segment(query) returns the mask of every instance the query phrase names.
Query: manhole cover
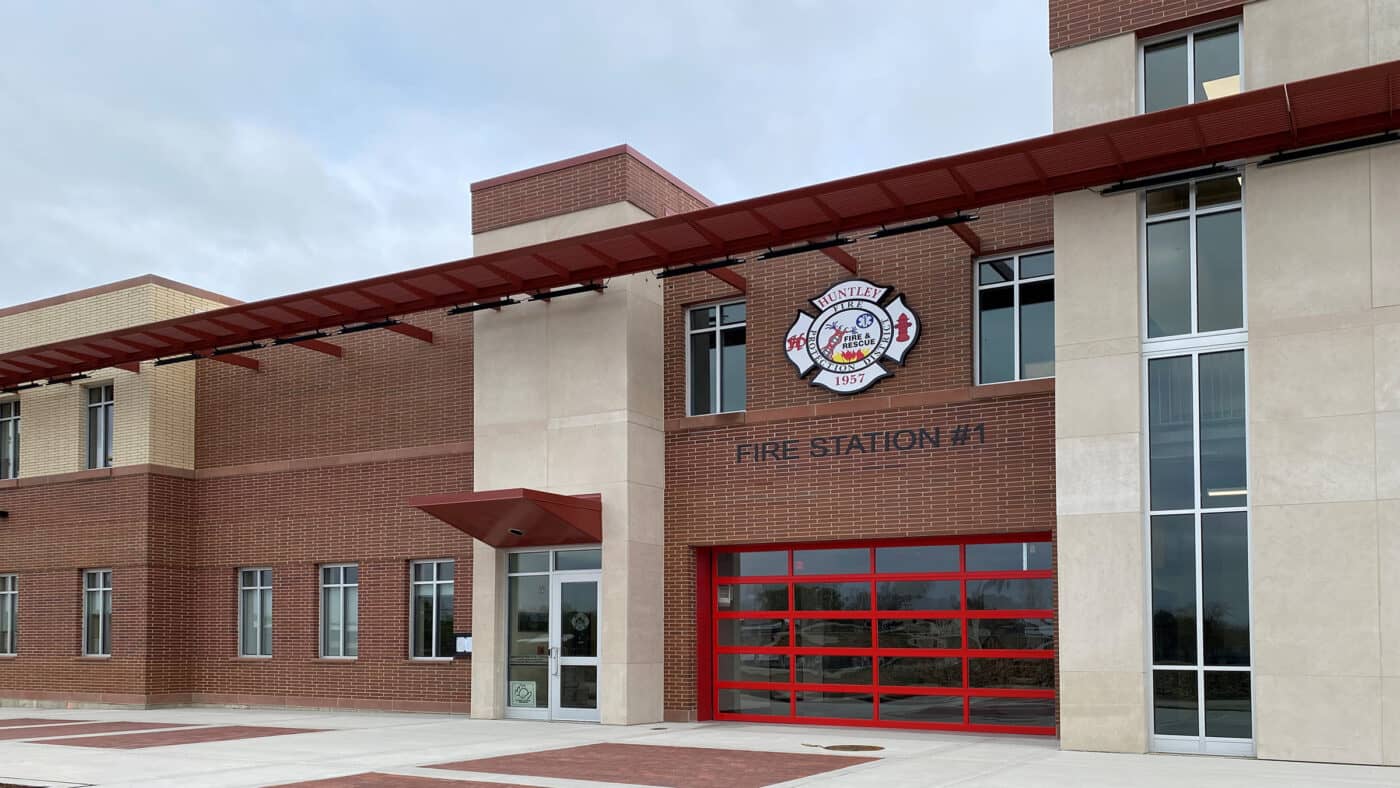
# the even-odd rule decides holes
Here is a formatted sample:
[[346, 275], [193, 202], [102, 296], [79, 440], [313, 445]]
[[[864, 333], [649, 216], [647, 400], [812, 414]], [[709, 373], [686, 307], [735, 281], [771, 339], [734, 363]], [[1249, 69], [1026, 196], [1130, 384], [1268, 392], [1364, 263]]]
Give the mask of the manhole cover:
[[885, 748], [881, 746], [860, 744], [838, 744], [834, 745], [823, 745], [822, 748], [827, 750], [847, 752], [856, 752], [879, 751]]

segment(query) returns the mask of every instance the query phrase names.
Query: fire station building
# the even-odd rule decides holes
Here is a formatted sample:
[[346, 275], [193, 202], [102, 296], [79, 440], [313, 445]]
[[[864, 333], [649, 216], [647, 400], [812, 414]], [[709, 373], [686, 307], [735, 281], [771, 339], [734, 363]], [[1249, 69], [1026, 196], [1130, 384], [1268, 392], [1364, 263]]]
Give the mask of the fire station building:
[[0, 310], [0, 705], [245, 705], [428, 711], [625, 724], [678, 720], [739, 720], [1057, 736], [1064, 749], [1211, 753], [1332, 762], [1400, 764], [1400, 348], [1400, 144], [1400, 3], [1395, 0], [1139, 0], [1115, 4], [1050, 0], [1054, 134], [718, 206], [627, 145], [472, 184], [472, 257], [248, 304], [150, 275]]

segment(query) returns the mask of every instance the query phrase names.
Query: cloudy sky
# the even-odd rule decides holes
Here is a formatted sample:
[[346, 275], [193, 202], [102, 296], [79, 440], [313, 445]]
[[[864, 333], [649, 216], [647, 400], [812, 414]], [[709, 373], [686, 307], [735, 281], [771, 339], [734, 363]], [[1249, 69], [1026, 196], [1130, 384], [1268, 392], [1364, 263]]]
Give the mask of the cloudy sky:
[[64, 0], [0, 0], [0, 307], [146, 273], [156, 273], [246, 300], [469, 256], [470, 182], [626, 141], [719, 203], [1049, 132], [1051, 89], [1044, 0], [686, 0], [299, 2], [68, 2]]

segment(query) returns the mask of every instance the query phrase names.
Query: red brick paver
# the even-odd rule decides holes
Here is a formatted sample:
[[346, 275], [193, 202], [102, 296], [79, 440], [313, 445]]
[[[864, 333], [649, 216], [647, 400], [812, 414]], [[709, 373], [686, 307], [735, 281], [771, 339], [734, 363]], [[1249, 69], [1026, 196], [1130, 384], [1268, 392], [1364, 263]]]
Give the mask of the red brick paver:
[[849, 767], [879, 759], [842, 756], [611, 743], [602, 743], [576, 747], [434, 765], [428, 768], [663, 786], [675, 788], [757, 788]]
[[515, 784], [432, 778], [381, 773], [364, 773], [358, 774], [282, 785], [277, 788], [529, 788], [531, 787]]
[[82, 723], [87, 721], [82, 720], [62, 719], [40, 718], [12, 718], [8, 719], [0, 718], [0, 728], [35, 726], [48, 725]]
[[184, 727], [178, 724], [129, 722], [89, 722], [83, 723], [45, 726], [41, 728], [25, 727], [0, 730], [0, 740], [31, 739], [42, 737], [73, 736], [114, 732], [150, 730]]
[[256, 726], [217, 726], [175, 731], [165, 731], [107, 736], [82, 737], [40, 742], [48, 744], [118, 749], [131, 749], [233, 740], [251, 738], [318, 732], [318, 730]]

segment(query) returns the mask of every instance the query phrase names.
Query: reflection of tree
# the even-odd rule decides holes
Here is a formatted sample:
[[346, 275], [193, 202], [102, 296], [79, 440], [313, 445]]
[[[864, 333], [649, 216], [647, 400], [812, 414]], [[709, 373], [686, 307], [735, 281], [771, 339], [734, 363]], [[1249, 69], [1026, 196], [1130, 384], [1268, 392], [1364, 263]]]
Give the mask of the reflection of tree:
[[1210, 664], [1225, 665], [1242, 665], [1248, 663], [1248, 626], [1242, 617], [1236, 617], [1232, 612], [1232, 607], [1229, 603], [1220, 602], [1209, 605], [1203, 612], [1203, 636], [1206, 653]]
[[1177, 611], [1160, 609], [1153, 612], [1153, 622], [1154, 661], [1162, 664], [1180, 662], [1194, 662], [1195, 646], [1195, 627], [1194, 610], [1184, 609]]
[[801, 584], [796, 587], [798, 610], [868, 610], [870, 606], [869, 586], [865, 584]]

